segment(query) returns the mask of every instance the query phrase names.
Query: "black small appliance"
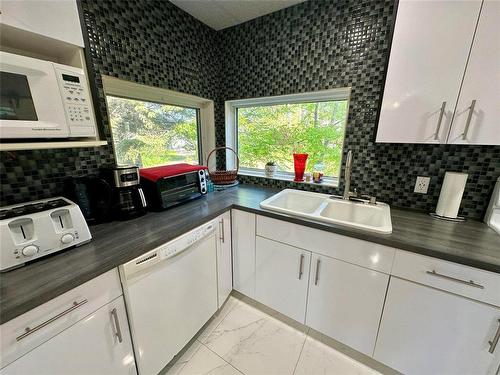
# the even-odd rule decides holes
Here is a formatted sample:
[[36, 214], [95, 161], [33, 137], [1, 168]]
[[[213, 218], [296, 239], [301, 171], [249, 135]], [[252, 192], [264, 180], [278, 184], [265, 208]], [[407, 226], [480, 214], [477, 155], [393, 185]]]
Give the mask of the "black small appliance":
[[113, 198], [113, 190], [107, 181], [95, 175], [88, 175], [79, 177], [72, 177], [65, 182], [64, 195], [71, 200], [78, 204], [86, 221], [90, 224], [96, 224], [108, 221], [112, 219], [111, 214], [111, 205]]
[[140, 180], [139, 171], [138, 167], [127, 165], [116, 165], [108, 167], [101, 168], [100, 173], [102, 177], [111, 187], [113, 191], [111, 205], [111, 211], [113, 218], [120, 220], [125, 220], [140, 216], [146, 213], [147, 203], [143, 192], [139, 184]]

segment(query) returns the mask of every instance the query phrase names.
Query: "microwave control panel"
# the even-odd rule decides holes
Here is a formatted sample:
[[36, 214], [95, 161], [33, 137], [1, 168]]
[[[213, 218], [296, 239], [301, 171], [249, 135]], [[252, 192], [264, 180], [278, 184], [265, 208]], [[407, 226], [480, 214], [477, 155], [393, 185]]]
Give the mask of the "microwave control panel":
[[95, 120], [90, 98], [87, 82], [82, 70], [77, 68], [71, 71], [66, 67], [60, 68], [56, 66], [56, 72], [61, 92], [65, 112], [70, 131], [70, 136], [96, 136], [96, 131]]

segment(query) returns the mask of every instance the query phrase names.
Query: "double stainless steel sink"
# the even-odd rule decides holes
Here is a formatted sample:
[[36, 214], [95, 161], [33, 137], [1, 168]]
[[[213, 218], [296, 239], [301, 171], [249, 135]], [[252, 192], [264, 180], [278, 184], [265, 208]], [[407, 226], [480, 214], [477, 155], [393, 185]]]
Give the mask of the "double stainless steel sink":
[[392, 225], [389, 205], [380, 202], [372, 204], [356, 201], [346, 200], [326, 194], [324, 194], [290, 189], [286, 189], [259, 203], [261, 208], [290, 215], [334, 224], [338, 224], [377, 233], [388, 234], [392, 233]]

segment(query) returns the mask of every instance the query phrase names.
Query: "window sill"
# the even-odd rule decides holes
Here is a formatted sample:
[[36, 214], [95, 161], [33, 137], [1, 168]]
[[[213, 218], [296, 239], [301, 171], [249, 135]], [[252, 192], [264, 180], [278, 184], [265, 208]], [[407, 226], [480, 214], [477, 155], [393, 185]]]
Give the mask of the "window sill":
[[335, 187], [339, 187], [338, 178], [330, 177], [324, 177], [322, 183], [316, 183], [311, 180], [310, 182], [306, 182], [305, 180], [301, 182], [294, 181], [294, 177], [290, 175], [277, 173], [272, 177], [267, 177], [264, 171], [248, 170], [240, 169], [238, 173], [240, 175], [263, 178], [268, 180], [272, 180], [285, 181], [308, 185], [318, 186]]

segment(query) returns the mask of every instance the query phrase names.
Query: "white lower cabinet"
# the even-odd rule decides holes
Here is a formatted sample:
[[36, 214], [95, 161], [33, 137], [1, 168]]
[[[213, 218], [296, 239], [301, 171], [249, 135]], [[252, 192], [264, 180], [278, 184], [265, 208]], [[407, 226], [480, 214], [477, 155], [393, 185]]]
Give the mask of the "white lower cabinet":
[[121, 296], [81, 320], [55, 336], [51, 339], [29, 352], [0, 371], [1, 375], [23, 375], [34, 374], [38, 375], [97, 374], [110, 374], [128, 375], [137, 374], [123, 298]]
[[255, 248], [256, 226], [256, 215], [254, 214], [239, 210], [232, 210], [232, 232], [233, 254], [233, 285], [234, 289], [252, 298], [255, 298]]
[[217, 263], [218, 285], [218, 307], [220, 308], [222, 304], [226, 301], [233, 287], [232, 282], [232, 262], [231, 217], [230, 211], [218, 216], [217, 223], [218, 224], [217, 231]]
[[379, 323], [382, 312], [389, 276], [385, 274], [328, 257], [313, 254], [312, 260], [307, 309], [306, 325], [335, 339], [367, 355], [372, 356], [375, 345]]
[[260, 237], [256, 237], [256, 256], [255, 299], [264, 304], [301, 323], [305, 323], [308, 281], [310, 266], [311, 253], [308, 251]]
[[499, 330], [500, 309], [486, 304], [408, 281], [393, 277], [391, 279], [374, 355], [375, 359], [407, 375], [420, 374], [498, 374], [500, 363], [500, 342], [495, 349], [491, 343]]

